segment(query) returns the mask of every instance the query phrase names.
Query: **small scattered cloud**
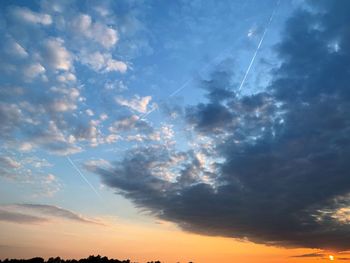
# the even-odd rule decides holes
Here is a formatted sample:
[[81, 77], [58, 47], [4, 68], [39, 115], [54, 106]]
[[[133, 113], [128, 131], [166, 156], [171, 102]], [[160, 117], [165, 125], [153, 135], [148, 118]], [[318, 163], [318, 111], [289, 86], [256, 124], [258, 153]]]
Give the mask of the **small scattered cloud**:
[[11, 168], [13, 169], [21, 167], [21, 164], [15, 160], [8, 156], [0, 156], [0, 166], [6, 168]]
[[119, 38], [118, 39], [118, 34], [116, 29], [110, 27], [99, 22], [93, 22], [92, 17], [87, 14], [79, 14], [72, 22], [72, 28], [75, 33], [81, 34], [86, 38], [94, 40], [105, 48], [110, 48], [114, 46], [117, 42]]
[[52, 17], [49, 15], [35, 12], [27, 8], [23, 7], [13, 7], [11, 10], [11, 15], [18, 21], [19, 21], [30, 24], [38, 24], [46, 26], [48, 26], [52, 24]]
[[111, 54], [107, 53], [104, 53], [97, 51], [90, 53], [87, 51], [82, 51], [80, 57], [80, 61], [94, 70], [98, 72], [117, 72], [124, 73], [127, 71], [128, 67], [126, 63], [112, 58]]
[[45, 41], [42, 57], [43, 55], [43, 61], [49, 65], [49, 66], [55, 70], [63, 70], [67, 71], [71, 69], [73, 65], [72, 62], [72, 56], [64, 46], [64, 40], [60, 38], [50, 38]]

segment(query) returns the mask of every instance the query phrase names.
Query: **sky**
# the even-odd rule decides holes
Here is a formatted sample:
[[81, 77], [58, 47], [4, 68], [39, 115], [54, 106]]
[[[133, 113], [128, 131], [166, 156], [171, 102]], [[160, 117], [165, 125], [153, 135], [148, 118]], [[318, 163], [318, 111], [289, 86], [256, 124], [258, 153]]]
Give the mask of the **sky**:
[[346, 0], [209, 0], [177, 1], [109, 0], [14, 1], [2, 0], [0, 7], [0, 259], [60, 256], [64, 258], [77, 258], [100, 254], [115, 258], [143, 262], [154, 260], [165, 262], [260, 262], [318, 262], [350, 260], [350, 88], [350, 2]]

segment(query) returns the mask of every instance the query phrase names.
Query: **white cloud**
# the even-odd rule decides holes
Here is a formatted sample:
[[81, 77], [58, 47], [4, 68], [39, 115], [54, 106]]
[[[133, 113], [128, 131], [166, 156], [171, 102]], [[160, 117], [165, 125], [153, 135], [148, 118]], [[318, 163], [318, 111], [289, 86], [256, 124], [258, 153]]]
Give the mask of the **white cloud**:
[[107, 62], [106, 71], [108, 72], [113, 71], [117, 71], [123, 73], [125, 73], [127, 70], [127, 66], [124, 62], [115, 60], [113, 59], [108, 59]]
[[118, 97], [114, 100], [120, 105], [125, 106], [131, 109], [132, 110], [142, 113], [146, 113], [150, 102], [152, 99], [152, 97], [150, 96], [141, 97], [137, 95], [135, 95], [133, 99], [129, 100], [128, 100]]
[[23, 115], [21, 109], [16, 104], [4, 103], [0, 102], [0, 123], [1, 123], [0, 127], [0, 131], [3, 136], [7, 136], [11, 134], [20, 124], [23, 117]]
[[19, 150], [22, 152], [28, 152], [32, 150], [33, 146], [32, 144], [28, 142], [26, 142], [22, 143], [19, 147]]
[[51, 16], [47, 14], [43, 14], [31, 11], [30, 9], [22, 7], [16, 7], [12, 9], [12, 13], [13, 17], [17, 19], [19, 21], [21, 21], [32, 24], [39, 24], [47, 26], [52, 24], [52, 20]]
[[24, 69], [23, 73], [26, 78], [30, 80], [45, 72], [46, 71], [44, 67], [39, 63], [33, 63], [24, 68]]
[[104, 113], [103, 112], [100, 116], [100, 120], [103, 121], [108, 119], [108, 115]]
[[7, 156], [0, 156], [0, 166], [3, 168], [8, 168], [13, 169], [20, 168], [21, 166], [21, 164], [15, 160]]
[[125, 118], [119, 120], [114, 122], [110, 128], [109, 126], [109, 131], [115, 133], [132, 129], [137, 121], [139, 121], [139, 117], [135, 115], [132, 115], [132, 116]]
[[55, 100], [51, 105], [51, 109], [56, 112], [63, 112], [71, 110], [74, 110], [78, 107], [75, 104], [70, 102], [71, 101], [63, 100]]
[[46, 41], [44, 45], [43, 59], [48, 65], [54, 69], [63, 70], [69, 71], [72, 67], [72, 57], [71, 55], [64, 46], [64, 41], [60, 38], [51, 38], [47, 40]]
[[86, 51], [84, 51], [80, 57], [81, 57], [81, 59], [82, 63], [87, 65], [96, 71], [98, 71], [102, 70], [105, 66], [106, 64], [105, 57], [102, 53], [98, 52], [90, 53]]
[[88, 124], [81, 125], [81, 126], [77, 128], [74, 135], [77, 140], [82, 141], [86, 141], [91, 145], [89, 146], [95, 147], [105, 142], [101, 132], [99, 128], [100, 121], [98, 120], [90, 120]]
[[[50, 110], [54, 111], [55, 112], [62, 112], [74, 110], [78, 108], [77, 103], [78, 97], [79, 99], [80, 94], [79, 90], [75, 88], [57, 88], [55, 87], [50, 89], [51, 91], [60, 95], [61, 95], [61, 97], [54, 99], [49, 105]], [[57, 94], [56, 97], [58, 97]]]
[[87, 52], [89, 51], [85, 51], [81, 53], [80, 59], [82, 63], [87, 65], [91, 68], [96, 71], [102, 71], [109, 72], [114, 71], [122, 73], [126, 72], [128, 67], [127, 66], [124, 62], [113, 59], [110, 54], [106, 53], [102, 53], [97, 51], [92, 53]]
[[42, 147], [46, 149], [50, 152], [59, 155], [64, 155], [76, 153], [82, 150], [79, 146], [74, 143], [75, 141], [71, 139], [70, 135], [65, 136], [65, 130], [60, 129], [55, 122], [51, 120], [46, 128], [38, 130], [30, 139], [31, 144], [35, 147]]
[[76, 76], [72, 73], [68, 72], [64, 72], [64, 73], [58, 76], [57, 79], [59, 81], [63, 83], [71, 82], [75, 82], [76, 80]]
[[121, 137], [115, 134], [112, 134], [108, 135], [105, 139], [106, 143], [111, 144], [111, 143], [115, 143], [117, 141], [121, 139]]
[[87, 38], [93, 40], [101, 45], [105, 48], [110, 48], [116, 44], [118, 40], [118, 34], [116, 30], [105, 25], [101, 23], [97, 22], [94, 23], [89, 15], [85, 14], [81, 14], [75, 18], [72, 22], [72, 27], [75, 32], [81, 34]]
[[90, 109], [88, 109], [85, 111], [88, 116], [94, 116], [94, 112]]
[[106, 90], [110, 90], [123, 91], [128, 90], [128, 88], [125, 83], [121, 80], [117, 80], [119, 81], [110, 82], [112, 81], [107, 82], [104, 86], [104, 87]]
[[112, 166], [110, 162], [106, 160], [102, 159], [92, 159], [94, 160], [89, 160], [84, 163], [84, 167], [88, 170], [91, 171], [97, 168], [103, 167], [107, 168], [111, 168]]

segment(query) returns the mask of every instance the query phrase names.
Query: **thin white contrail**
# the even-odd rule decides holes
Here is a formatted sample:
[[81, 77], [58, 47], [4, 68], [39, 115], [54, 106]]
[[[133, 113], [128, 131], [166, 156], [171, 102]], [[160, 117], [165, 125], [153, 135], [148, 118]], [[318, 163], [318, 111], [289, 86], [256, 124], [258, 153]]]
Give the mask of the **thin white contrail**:
[[238, 89], [238, 92], [240, 92], [244, 84], [252, 66], [253, 65], [258, 52], [264, 40], [265, 36], [272, 21], [274, 17], [278, 7], [280, 3], [280, 0], [278, 0], [276, 3], [275, 7], [270, 17], [267, 25], [266, 26], [262, 36], [257, 47], [255, 51], [248, 67], [242, 80]]
[[78, 173], [81, 177], [90, 187], [99, 198], [102, 199], [101, 195], [99, 194], [92, 184], [91, 184], [80, 170], [74, 163], [69, 156], [66, 157], [67, 159], [73, 167]]
[[189, 79], [182, 84], [184, 85], [182, 85], [176, 90], [169, 95], [169, 97], [173, 97], [174, 96], [186, 87], [193, 79], [194, 78], [191, 78]]
[[[174, 96], [184, 89], [189, 84], [194, 80], [192, 76], [191, 78], [190, 78], [186, 81], [177, 89], [171, 93], [171, 94], [167, 97], [170, 98]], [[212, 59], [210, 63], [209, 63], [204, 67], [200, 70], [200, 72], [204, 72], [205, 71], [217, 60], [226, 53], [228, 49], [225, 49], [224, 51], [220, 53], [213, 59]]]
[[[177, 94], [189, 85], [194, 79], [192, 76], [191, 78], [187, 79], [181, 86], [170, 94], [167, 98], [170, 98], [176, 95]], [[231, 48], [227, 48], [211, 60], [211, 62], [201, 69], [200, 72], [202, 72], [206, 71], [209, 67], [213, 66], [213, 64], [216, 61], [226, 53]], [[146, 113], [142, 115], [141, 115], [139, 119], [142, 120], [146, 117], [153, 112], [159, 108], [157, 106]]]
[[[240, 91], [242, 87], [253, 64], [256, 56], [265, 37], [267, 30], [270, 25], [272, 21], [278, 6], [279, 6], [280, 2], [280, 0], [278, 0], [276, 3], [275, 7], [271, 15], [268, 23], [264, 31], [261, 39], [251, 61], [243, 79], [240, 85], [239, 90]], [[171, 93], [168, 97], [169, 98], [173, 97], [184, 89], [194, 80], [192, 76], [191, 78], [187, 79], [180, 87]], [[200, 72], [202, 72], [206, 70], [217, 60], [227, 52], [230, 48], [227, 48], [222, 52], [218, 54], [215, 58], [211, 60], [211, 62], [201, 69]], [[151, 109], [150, 111], [142, 115], [141, 115], [139, 119], [142, 120], [154, 111], [157, 109]], [[253, 18], [256, 16], [252, 17]]]

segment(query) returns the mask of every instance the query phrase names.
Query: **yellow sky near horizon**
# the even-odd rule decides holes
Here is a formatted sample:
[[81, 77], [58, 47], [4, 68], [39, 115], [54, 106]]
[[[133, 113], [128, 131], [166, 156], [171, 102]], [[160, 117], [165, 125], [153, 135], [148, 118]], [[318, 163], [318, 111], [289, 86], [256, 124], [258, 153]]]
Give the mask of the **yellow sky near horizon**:
[[262, 263], [299, 263], [328, 262], [328, 258], [303, 257], [298, 258], [293, 256], [320, 252], [319, 250], [305, 249], [286, 249], [240, 241], [230, 238], [204, 236], [185, 232], [178, 229], [174, 224], [166, 222], [144, 223], [138, 223], [121, 219], [106, 217], [101, 219], [106, 225], [99, 225], [76, 223], [56, 219], [51, 222], [31, 225], [0, 222], [0, 258], [28, 258], [38, 256], [46, 258], [59, 256], [63, 258], [80, 258], [99, 254], [110, 258], [129, 259], [133, 262], [145, 262], [153, 260], [159, 260], [166, 263], [187, 262], [191, 261], [199, 263], [227, 263], [238, 262], [253, 263], [257, 262]]

